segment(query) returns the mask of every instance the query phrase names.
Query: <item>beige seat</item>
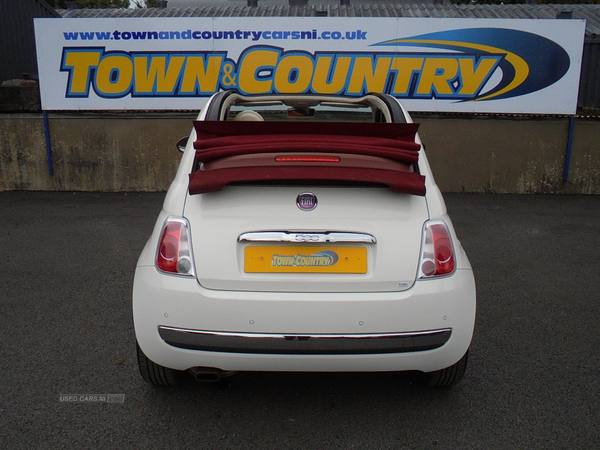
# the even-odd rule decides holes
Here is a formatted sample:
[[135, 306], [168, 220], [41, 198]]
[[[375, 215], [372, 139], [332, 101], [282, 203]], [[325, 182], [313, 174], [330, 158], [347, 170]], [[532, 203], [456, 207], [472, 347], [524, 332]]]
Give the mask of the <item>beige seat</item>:
[[254, 111], [250, 110], [246, 110], [237, 114], [234, 120], [235, 121], [264, 121], [264, 118], [258, 113]]

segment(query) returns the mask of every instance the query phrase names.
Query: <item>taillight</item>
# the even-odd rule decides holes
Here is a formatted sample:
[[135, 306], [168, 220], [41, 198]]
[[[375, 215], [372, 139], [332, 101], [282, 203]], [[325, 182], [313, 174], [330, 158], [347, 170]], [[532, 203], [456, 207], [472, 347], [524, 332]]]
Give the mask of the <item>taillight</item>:
[[451, 274], [455, 268], [455, 255], [449, 231], [446, 224], [441, 220], [427, 222], [424, 227], [421, 257], [419, 271], [419, 278], [428, 278]]
[[168, 217], [164, 223], [157, 251], [156, 262], [157, 268], [163, 272], [180, 275], [191, 276], [195, 276], [188, 222], [184, 218]]

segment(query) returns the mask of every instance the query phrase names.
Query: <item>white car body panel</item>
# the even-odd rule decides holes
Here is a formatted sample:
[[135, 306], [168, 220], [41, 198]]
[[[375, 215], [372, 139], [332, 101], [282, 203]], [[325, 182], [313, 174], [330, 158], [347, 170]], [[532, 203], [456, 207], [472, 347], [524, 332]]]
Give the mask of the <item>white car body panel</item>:
[[[408, 291], [393, 293], [355, 293], [333, 294], [305, 293], [260, 293], [210, 290], [202, 288], [195, 280], [162, 275], [152, 266], [137, 268], [134, 289], [134, 321], [139, 344], [148, 358], [165, 366], [182, 370], [197, 366], [215, 367], [224, 370], [283, 371], [390, 371], [409, 370], [434, 371], [450, 366], [461, 358], [469, 345], [473, 331], [475, 308], [474, 284], [469, 282], [472, 277], [471, 270], [457, 270], [453, 276], [440, 279], [419, 281]], [[208, 352], [175, 348], [165, 343], [156, 332], [159, 325], [193, 329], [263, 333], [318, 334], [325, 333], [383, 333], [397, 331], [417, 331], [452, 327], [452, 337], [443, 347], [425, 352], [365, 355], [275, 355]]]
[[[187, 200], [184, 215], [192, 224], [193, 244], [196, 257], [196, 270], [201, 285], [209, 289], [296, 292], [341, 292], [390, 291], [408, 289], [414, 282], [417, 274], [421, 240], [421, 229], [428, 216], [426, 203], [423, 197], [397, 194], [385, 188], [316, 187], [309, 190], [317, 196], [319, 203], [315, 211], [301, 211], [296, 205], [296, 196], [304, 191], [305, 187], [234, 186], [215, 193], [191, 196]], [[273, 230], [288, 230], [308, 233], [334, 231], [355, 232], [373, 235], [378, 241], [374, 244], [352, 244], [368, 250], [368, 272], [364, 274], [250, 274], [244, 272], [243, 261], [245, 244], [236, 241], [242, 233]]]
[[[417, 370], [429, 372], [449, 367], [461, 359], [469, 347], [474, 329], [476, 304], [475, 283], [470, 263], [456, 236], [441, 194], [433, 178], [424, 149], [420, 151], [419, 170], [425, 177], [426, 197], [398, 194], [384, 188], [228, 186], [219, 192], [190, 196], [188, 192], [189, 175], [194, 162], [196, 133], [192, 130], [177, 173], [168, 191], [153, 232], [138, 261], [133, 288], [133, 314], [137, 341], [144, 354], [156, 364], [179, 370], [207, 367], [230, 371], [384, 371]], [[272, 354], [207, 351], [180, 348], [167, 344], [158, 333], [159, 326], [215, 332], [354, 335], [452, 329], [451, 338], [441, 347], [424, 351], [370, 354]], [[378, 241], [369, 248], [368, 273], [363, 275], [317, 274], [246, 274], [243, 269], [243, 245], [236, 238], [243, 233], [273, 230], [343, 231], [373, 234]], [[190, 223], [197, 278], [161, 273], [156, 266], [156, 256], [162, 225], [168, 216], [185, 217]], [[429, 279], [417, 279], [422, 229], [428, 219], [440, 219], [446, 223], [454, 246], [456, 270], [450, 275]], [[315, 193], [321, 202], [313, 212], [300, 211], [295, 204], [295, 196], [307, 190]], [[406, 261], [397, 256], [411, 254]], [[204, 119], [206, 108], [197, 119]]]

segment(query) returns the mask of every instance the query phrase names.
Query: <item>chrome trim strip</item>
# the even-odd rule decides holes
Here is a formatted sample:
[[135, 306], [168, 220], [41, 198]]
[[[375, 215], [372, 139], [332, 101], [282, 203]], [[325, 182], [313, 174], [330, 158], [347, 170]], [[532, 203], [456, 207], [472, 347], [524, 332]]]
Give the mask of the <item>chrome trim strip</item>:
[[178, 328], [166, 326], [159, 326], [158, 330], [161, 337], [167, 344], [181, 348], [206, 351], [233, 353], [278, 354], [367, 354], [400, 353], [431, 350], [442, 346], [448, 341], [451, 335], [451, 328], [412, 332], [369, 334], [282, 334], [260, 333], [222, 332]]
[[377, 242], [376, 238], [370, 234], [362, 233], [340, 232], [333, 232], [329, 231], [325, 232], [297, 231], [295, 232], [287, 231], [265, 231], [261, 232], [251, 232], [241, 234], [238, 238], [238, 242], [280, 242], [303, 243], [356, 243], [373, 244]]

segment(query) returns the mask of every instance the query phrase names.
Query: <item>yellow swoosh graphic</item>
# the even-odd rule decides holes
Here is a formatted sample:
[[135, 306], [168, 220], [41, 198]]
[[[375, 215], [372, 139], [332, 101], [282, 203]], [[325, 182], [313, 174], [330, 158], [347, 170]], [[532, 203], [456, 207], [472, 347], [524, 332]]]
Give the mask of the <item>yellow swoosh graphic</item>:
[[485, 45], [468, 43], [455, 41], [431, 40], [403, 39], [393, 40], [388, 42], [389, 44], [400, 43], [433, 44], [431, 45], [449, 45], [467, 48], [498, 54], [504, 54], [506, 60], [515, 68], [515, 75], [511, 83], [496, 93], [483, 97], [478, 98], [475, 100], [486, 100], [501, 95], [514, 89], [524, 82], [527, 78], [529, 74], [529, 66], [525, 60], [519, 56], [515, 54], [502, 49]]

